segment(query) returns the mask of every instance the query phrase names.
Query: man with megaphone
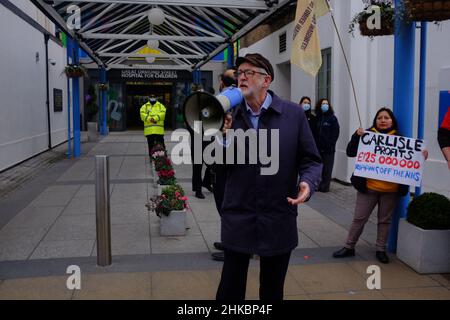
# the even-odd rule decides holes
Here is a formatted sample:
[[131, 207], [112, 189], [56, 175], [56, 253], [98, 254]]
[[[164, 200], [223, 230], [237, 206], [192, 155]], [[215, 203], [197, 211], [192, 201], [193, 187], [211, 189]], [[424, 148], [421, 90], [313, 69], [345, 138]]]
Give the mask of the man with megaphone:
[[[221, 240], [226, 254], [217, 295], [217, 300], [245, 300], [245, 295], [248, 269], [250, 257], [254, 254], [260, 255], [260, 300], [283, 300], [283, 288], [291, 253], [298, 245], [297, 205], [308, 200], [320, 182], [322, 167], [321, 159], [304, 112], [297, 104], [283, 100], [269, 89], [274, 77], [273, 67], [267, 59], [256, 53], [240, 57], [236, 60], [238, 84], [238, 88], [245, 100], [237, 106], [231, 115], [224, 116], [216, 121], [221, 123], [226, 134], [225, 148], [236, 148], [237, 138], [232, 134], [239, 130], [246, 132], [253, 130], [259, 133], [263, 131], [278, 131], [278, 141], [273, 141], [266, 135], [258, 135], [258, 147], [267, 142], [267, 150], [272, 153], [278, 152], [279, 165], [275, 173], [268, 175], [263, 174], [266, 165], [260, 159], [255, 163], [229, 163], [227, 157], [225, 190], [221, 211]], [[250, 143], [245, 143], [243, 151], [248, 151]], [[199, 112], [208, 115], [208, 111], [203, 108]]]

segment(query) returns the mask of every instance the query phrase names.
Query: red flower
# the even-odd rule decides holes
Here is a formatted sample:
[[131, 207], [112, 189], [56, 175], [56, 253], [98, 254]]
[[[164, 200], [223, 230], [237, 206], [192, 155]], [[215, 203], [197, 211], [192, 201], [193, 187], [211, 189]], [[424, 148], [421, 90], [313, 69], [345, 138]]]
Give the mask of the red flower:
[[158, 175], [161, 179], [161, 177], [166, 178], [170, 178], [174, 176], [174, 171], [172, 170], [160, 170], [162, 171], [158, 171]]

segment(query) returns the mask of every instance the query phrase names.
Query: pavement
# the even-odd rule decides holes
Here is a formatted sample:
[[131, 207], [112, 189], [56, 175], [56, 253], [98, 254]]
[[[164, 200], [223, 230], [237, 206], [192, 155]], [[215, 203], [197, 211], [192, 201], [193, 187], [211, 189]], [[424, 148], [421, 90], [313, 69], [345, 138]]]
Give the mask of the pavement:
[[[146, 200], [157, 192], [149, 161], [147, 143], [141, 132], [128, 131], [120, 133], [113, 133], [96, 143], [82, 143], [82, 156], [74, 160], [66, 158], [67, 145], [61, 145], [0, 174], [0, 299], [173, 299], [177, 300], [214, 299], [220, 277], [222, 263], [211, 259], [210, 254], [215, 251], [213, 243], [220, 239], [220, 220], [214, 204], [213, 195], [204, 189], [205, 200], [194, 198], [191, 186], [191, 165], [175, 165], [176, 177], [188, 195], [190, 208], [187, 215], [188, 228], [186, 237], [160, 237], [159, 232], [159, 218], [145, 207]], [[356, 248], [357, 254], [354, 258], [333, 259], [330, 254], [343, 245], [352, 219], [356, 193], [352, 187], [333, 182], [330, 193], [316, 193], [308, 203], [299, 207], [298, 225], [299, 245], [292, 255], [286, 281], [285, 299], [304, 300], [337, 299], [450, 299], [450, 274], [420, 275], [391, 255], [391, 264], [379, 265], [375, 259], [376, 215], [371, 217]], [[97, 267], [95, 203], [95, 155], [110, 155], [110, 193], [112, 254], [112, 266]], [[247, 299], [258, 299], [258, 259], [253, 259], [249, 267]], [[367, 284], [368, 274], [367, 267], [378, 264], [381, 271], [381, 289], [369, 290]], [[68, 266], [78, 266], [81, 271], [81, 289], [68, 289]], [[169, 150], [175, 145], [167, 132], [165, 139]]]

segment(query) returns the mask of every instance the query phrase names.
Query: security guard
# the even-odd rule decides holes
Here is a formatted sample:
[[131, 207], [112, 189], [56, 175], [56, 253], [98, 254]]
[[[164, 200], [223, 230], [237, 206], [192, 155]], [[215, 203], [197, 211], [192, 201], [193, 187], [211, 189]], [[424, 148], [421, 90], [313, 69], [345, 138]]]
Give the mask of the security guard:
[[148, 140], [149, 155], [154, 145], [158, 143], [165, 147], [164, 140], [164, 123], [166, 111], [165, 107], [162, 103], [158, 102], [155, 96], [151, 94], [149, 101], [141, 107], [140, 112], [141, 119], [144, 123], [144, 134]]

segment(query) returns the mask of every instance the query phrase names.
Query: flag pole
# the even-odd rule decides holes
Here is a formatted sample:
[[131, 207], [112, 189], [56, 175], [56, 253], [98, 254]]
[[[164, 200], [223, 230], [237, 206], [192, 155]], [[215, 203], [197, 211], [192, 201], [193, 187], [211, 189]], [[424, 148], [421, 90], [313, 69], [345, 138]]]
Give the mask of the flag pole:
[[329, 0], [325, 0], [326, 3], [330, 12], [334, 27], [336, 31], [339, 41], [343, 54], [346, 64], [349, 75], [351, 82], [353, 93], [354, 98], [358, 116], [360, 127], [362, 127], [362, 123], [361, 118], [359, 107], [356, 95], [355, 87], [353, 79], [350, 68], [345, 51], [343, 45], [335, 20], [333, 12], [333, 10], [330, 5]]

